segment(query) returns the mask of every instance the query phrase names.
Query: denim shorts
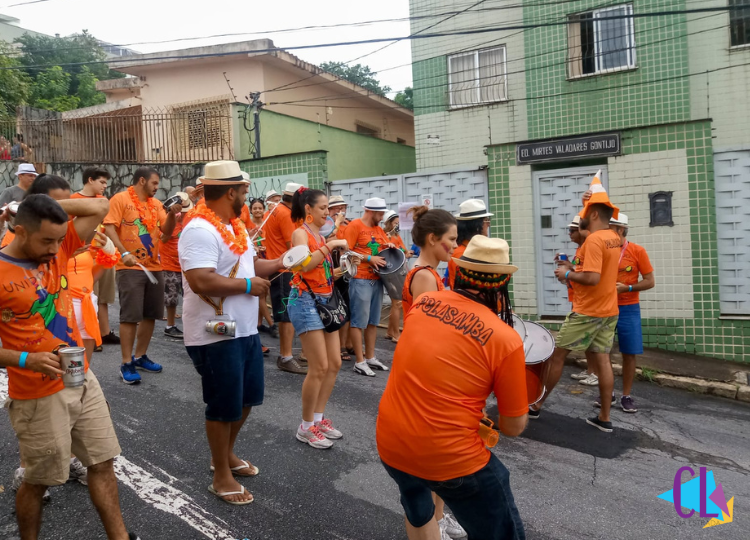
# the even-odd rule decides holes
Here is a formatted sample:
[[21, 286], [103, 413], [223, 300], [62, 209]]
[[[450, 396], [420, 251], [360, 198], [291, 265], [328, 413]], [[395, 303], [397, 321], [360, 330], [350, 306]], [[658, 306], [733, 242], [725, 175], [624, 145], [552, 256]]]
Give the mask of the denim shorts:
[[640, 304], [634, 304], [619, 306], [619, 316], [616, 328], [620, 352], [624, 354], [638, 355], [643, 353], [643, 340], [642, 333]]
[[[301, 292], [297, 288], [293, 288], [290, 297], [288, 307], [289, 317], [297, 335], [316, 330], [323, 330], [324, 326], [315, 306], [315, 302], [309, 292], [305, 291]], [[316, 295], [317, 300], [325, 305], [331, 298]]]
[[443, 499], [463, 528], [467, 531], [469, 539], [476, 538], [486, 540], [525, 540], [525, 534], [523, 524], [512, 494], [509, 481], [509, 471], [493, 453], [486, 466], [473, 474], [445, 481], [431, 481], [422, 479], [383, 464], [387, 472], [399, 487], [400, 499], [409, 523], [416, 528], [426, 525], [433, 517], [435, 509], [432, 497], [432, 491]]
[[234, 422], [242, 418], [242, 409], [263, 404], [264, 393], [264, 372], [262, 346], [258, 334], [251, 336], [229, 339], [201, 346], [186, 346], [187, 351], [202, 379], [203, 399], [206, 406], [205, 415], [207, 421]]
[[350, 319], [351, 327], [361, 329], [365, 329], [368, 325], [373, 326], [377, 326], [380, 321], [383, 296], [383, 286], [380, 280], [351, 279], [349, 283], [349, 295]]

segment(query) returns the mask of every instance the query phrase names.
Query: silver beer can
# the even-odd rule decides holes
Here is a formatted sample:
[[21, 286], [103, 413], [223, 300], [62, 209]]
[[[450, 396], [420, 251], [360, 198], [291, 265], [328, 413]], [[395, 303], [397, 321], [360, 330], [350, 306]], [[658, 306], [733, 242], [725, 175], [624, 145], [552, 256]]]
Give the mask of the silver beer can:
[[58, 353], [61, 360], [61, 368], [64, 372], [62, 377], [64, 386], [69, 388], [83, 386], [85, 377], [85, 348], [81, 347], [69, 347], [59, 349]]
[[234, 337], [236, 333], [236, 322], [232, 320], [224, 320], [216, 319], [207, 321], [205, 328], [206, 332], [221, 336]]

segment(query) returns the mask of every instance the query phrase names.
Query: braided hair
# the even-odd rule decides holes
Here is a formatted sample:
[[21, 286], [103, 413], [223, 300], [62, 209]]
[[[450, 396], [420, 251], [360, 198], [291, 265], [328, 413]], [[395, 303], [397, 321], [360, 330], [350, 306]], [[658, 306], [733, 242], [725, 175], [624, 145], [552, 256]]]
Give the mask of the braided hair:
[[485, 306], [494, 313], [498, 314], [502, 321], [512, 327], [513, 325], [512, 312], [508, 288], [512, 274], [483, 273], [458, 266], [457, 268], [454, 288], [456, 292]]

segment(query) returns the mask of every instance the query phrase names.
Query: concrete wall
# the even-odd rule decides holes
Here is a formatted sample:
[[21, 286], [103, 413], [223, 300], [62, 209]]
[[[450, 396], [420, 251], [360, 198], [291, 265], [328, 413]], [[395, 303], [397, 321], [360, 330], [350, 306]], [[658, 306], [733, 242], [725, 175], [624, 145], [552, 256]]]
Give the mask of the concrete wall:
[[[527, 139], [526, 118], [527, 114], [526, 83], [524, 72], [524, 45], [523, 32], [514, 31], [464, 36], [450, 36], [412, 42], [415, 113], [415, 134], [417, 150], [417, 168], [421, 171], [446, 167], [488, 165], [483, 146]], [[448, 90], [448, 54], [493, 47], [506, 45], [509, 101], [489, 105], [450, 110]], [[506, 24], [510, 21], [520, 21], [523, 17], [523, 9], [516, 8], [502, 10], [467, 12], [429, 29], [430, 32], [448, 32], [461, 29]], [[446, 11], [446, 4], [427, 0], [411, 0], [411, 15], [429, 15]], [[436, 22], [434, 18], [413, 20], [412, 33], [417, 32]]]
[[[691, 95], [691, 115], [693, 119], [709, 118], [713, 120], [714, 151], [722, 151], [750, 148], [750, 101], [747, 96], [747, 92], [750, 87], [750, 46], [730, 48], [729, 21], [729, 14], [725, 11], [711, 14], [702, 13], [688, 15], [688, 29], [690, 36], [688, 41], [690, 73], [701, 73], [723, 68], [727, 69], [690, 77]], [[725, 0], [706, 0], [701, 7], [726, 7]]]
[[[413, 147], [379, 139], [269, 111], [262, 111], [261, 116], [261, 157], [266, 157], [323, 150], [327, 152], [328, 179], [332, 181], [344, 179], [414, 172], [416, 168], [415, 161], [415, 151]], [[248, 133], [243, 127], [240, 119], [238, 160], [251, 159], [250, 148], [251, 136], [254, 141], [254, 133]], [[250, 126], [252, 120], [247, 120]]]

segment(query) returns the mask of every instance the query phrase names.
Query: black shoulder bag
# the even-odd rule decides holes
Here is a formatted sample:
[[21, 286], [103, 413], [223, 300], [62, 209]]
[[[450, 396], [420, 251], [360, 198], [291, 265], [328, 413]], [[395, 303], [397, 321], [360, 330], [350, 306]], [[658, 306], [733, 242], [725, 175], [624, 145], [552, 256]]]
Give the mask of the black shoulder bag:
[[332, 287], [332, 294], [327, 304], [320, 302], [305, 279], [300, 275], [301, 280], [306, 286], [315, 303], [316, 309], [324, 326], [324, 330], [328, 333], [332, 333], [337, 331], [349, 321], [349, 309], [340, 292], [336, 287]]

